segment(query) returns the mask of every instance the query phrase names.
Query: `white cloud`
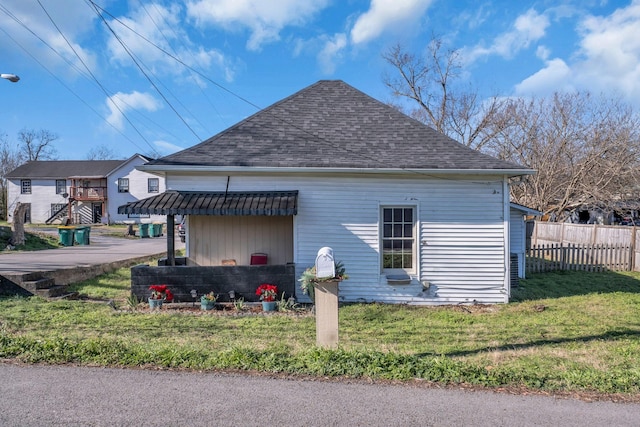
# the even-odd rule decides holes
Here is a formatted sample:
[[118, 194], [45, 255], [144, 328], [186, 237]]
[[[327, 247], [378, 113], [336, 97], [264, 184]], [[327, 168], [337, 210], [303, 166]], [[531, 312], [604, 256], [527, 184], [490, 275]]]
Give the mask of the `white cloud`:
[[571, 90], [586, 90], [596, 93], [614, 93], [620, 95], [633, 105], [640, 106], [640, 38], [637, 33], [640, 26], [640, 0], [634, 0], [629, 6], [617, 9], [608, 16], [587, 16], [579, 23], [580, 48], [571, 55], [571, 62], [558, 58], [548, 60], [549, 52], [545, 47], [539, 47], [536, 55], [546, 62], [544, 67], [515, 86], [516, 93], [521, 95], [528, 94], [545, 95], [554, 91]]
[[184, 149], [184, 147], [179, 146], [169, 142], [162, 140], [157, 140], [152, 143], [156, 147], [158, 152], [162, 155], [168, 155], [180, 151]]
[[640, 96], [640, 37], [638, 33], [640, 26], [640, 1], [636, 0], [626, 7], [618, 9], [608, 17], [587, 17], [580, 26], [580, 32], [582, 36], [579, 53], [580, 60], [574, 66], [576, 77], [584, 86], [599, 90], [609, 90], [613, 88], [625, 95], [637, 100]]
[[422, 16], [433, 0], [371, 0], [371, 4], [370, 9], [358, 18], [351, 31], [351, 41], [355, 44], [366, 43], [376, 38], [386, 31], [406, 31], [407, 26], [414, 25]]
[[574, 89], [571, 83], [572, 70], [562, 59], [555, 58], [546, 62], [546, 67], [537, 72], [516, 85], [515, 90], [516, 94], [524, 96], [535, 95], [546, 95], [551, 94], [556, 91], [566, 91]]
[[[0, 27], [24, 49], [39, 60], [44, 66], [56, 69], [69, 68], [68, 63], [73, 64], [75, 71], [66, 71], [58, 75], [76, 75], [77, 70], [87, 73], [83, 62], [94, 72], [96, 63], [94, 54], [82, 45], [83, 37], [91, 29], [96, 16], [89, 7], [77, 7], [77, 0], [41, 0], [42, 7], [34, 0], [3, 0], [1, 5], [13, 15], [14, 19], [5, 13], [0, 13]], [[21, 50], [7, 36], [0, 46], [0, 55], [6, 57], [8, 52], [15, 50]], [[40, 39], [53, 48], [55, 52], [40, 41]], [[50, 21], [54, 21], [58, 28]]]
[[109, 98], [106, 102], [109, 109], [110, 113], [106, 120], [110, 124], [118, 130], [123, 130], [124, 126], [124, 114], [127, 114], [129, 111], [139, 109], [149, 111], [155, 111], [161, 108], [161, 103], [157, 101], [154, 97], [149, 94], [135, 91], [131, 93], [125, 93], [119, 92]]
[[336, 61], [340, 59], [341, 53], [347, 45], [347, 36], [343, 32], [335, 35], [326, 42], [323, 49], [318, 53], [317, 58], [322, 68], [322, 71], [326, 74], [333, 74], [336, 67]]
[[250, 30], [251, 34], [247, 43], [247, 48], [251, 50], [259, 50], [263, 44], [279, 40], [281, 30], [290, 25], [297, 26], [303, 25], [317, 13], [326, 7], [328, 0], [196, 0], [187, 2], [187, 13], [199, 26], [204, 27], [208, 25], [220, 26], [228, 30], [240, 27]]
[[[221, 52], [215, 49], [206, 49], [201, 46], [195, 46], [182, 28], [180, 18], [182, 10], [177, 4], [166, 7], [153, 3], [148, 3], [132, 11], [129, 17], [121, 17], [111, 22], [112, 27], [129, 51], [141, 62], [152, 69], [156, 73], [169, 74], [174, 76], [184, 74], [187, 70], [163, 50], [178, 58], [187, 65], [196, 69], [205, 70], [213, 66], [223, 70], [226, 80], [233, 80], [234, 71], [229, 62]], [[108, 47], [112, 60], [120, 63], [129, 65], [134, 63], [122, 44], [111, 34], [108, 41]]]
[[480, 44], [463, 50], [464, 56], [468, 62], [472, 62], [481, 57], [492, 55], [497, 55], [506, 58], [510, 58], [520, 51], [527, 48], [534, 42], [544, 37], [550, 24], [549, 18], [545, 14], [541, 14], [530, 8], [526, 13], [517, 17], [511, 30], [500, 35], [495, 38], [488, 48]]

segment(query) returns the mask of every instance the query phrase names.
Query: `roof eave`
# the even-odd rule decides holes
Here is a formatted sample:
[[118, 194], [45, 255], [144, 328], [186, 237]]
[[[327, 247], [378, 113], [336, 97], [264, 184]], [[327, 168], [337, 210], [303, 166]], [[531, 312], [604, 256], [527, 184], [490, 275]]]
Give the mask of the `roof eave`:
[[535, 170], [527, 169], [443, 169], [427, 168], [423, 169], [419, 168], [375, 168], [321, 167], [289, 167], [237, 166], [209, 166], [187, 165], [140, 165], [136, 169], [151, 173], [163, 173], [172, 172], [176, 173], [185, 172], [194, 173], [192, 172], [240, 173], [306, 173], [321, 174], [325, 173], [332, 174], [344, 173], [377, 174], [416, 174], [439, 175], [459, 175], [463, 174], [480, 175], [502, 175], [513, 176], [530, 175], [535, 174]]

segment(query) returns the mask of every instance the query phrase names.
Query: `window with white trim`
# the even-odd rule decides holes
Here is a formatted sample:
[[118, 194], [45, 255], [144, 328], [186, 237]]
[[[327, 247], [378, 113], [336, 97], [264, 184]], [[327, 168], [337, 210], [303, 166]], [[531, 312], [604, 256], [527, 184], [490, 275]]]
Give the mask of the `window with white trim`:
[[21, 180], [21, 194], [31, 194], [32, 192], [31, 179], [25, 179]]
[[158, 193], [159, 191], [159, 178], [148, 178], [148, 193]]
[[416, 253], [415, 208], [403, 206], [390, 206], [381, 208], [381, 227], [382, 269], [386, 272], [400, 271], [409, 272], [416, 272]]
[[63, 180], [56, 180], [56, 194], [63, 194], [67, 192], [66, 189], [66, 180], [62, 179]]
[[121, 193], [128, 193], [129, 191], [129, 179], [127, 178], [118, 178], [118, 192]]

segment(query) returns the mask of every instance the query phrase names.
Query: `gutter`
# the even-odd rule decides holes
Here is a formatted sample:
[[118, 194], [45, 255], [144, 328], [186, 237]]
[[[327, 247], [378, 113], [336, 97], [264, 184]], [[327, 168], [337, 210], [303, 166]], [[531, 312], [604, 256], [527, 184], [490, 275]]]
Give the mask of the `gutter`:
[[466, 175], [470, 174], [479, 175], [505, 175], [512, 176], [533, 175], [537, 171], [530, 169], [428, 169], [406, 168], [347, 168], [325, 167], [265, 167], [261, 166], [257, 167], [243, 166], [207, 166], [185, 165], [142, 165], [135, 168], [141, 171], [152, 173], [182, 172], [191, 173], [242, 173], [265, 173], [269, 174], [278, 173], [283, 173], [300, 174], [304, 173], [321, 174], [345, 174], [349, 173], [360, 174], [402, 174], [441, 175]]

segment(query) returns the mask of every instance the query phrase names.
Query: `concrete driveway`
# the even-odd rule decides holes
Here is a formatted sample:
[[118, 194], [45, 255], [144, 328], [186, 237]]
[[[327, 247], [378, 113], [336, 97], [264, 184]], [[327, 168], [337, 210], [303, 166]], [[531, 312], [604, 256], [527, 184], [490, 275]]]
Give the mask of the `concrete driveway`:
[[[84, 270], [83, 280], [94, 271], [96, 275], [117, 268], [119, 263], [131, 260], [141, 260], [156, 256], [166, 256], [167, 244], [166, 236], [151, 238], [129, 238], [109, 236], [106, 232], [113, 232], [104, 227], [92, 227], [89, 245], [77, 245], [46, 250], [25, 252], [7, 252], [0, 254], [0, 276], [10, 279], [30, 273], [47, 272], [69, 273], [73, 270]], [[33, 231], [57, 235], [57, 228], [45, 229], [38, 228]], [[65, 274], [58, 274], [56, 278], [56, 283], [62, 285], [70, 283], [64, 278]], [[184, 244], [177, 239], [175, 245], [176, 249], [184, 248]], [[71, 281], [71, 274], [66, 274]]]

